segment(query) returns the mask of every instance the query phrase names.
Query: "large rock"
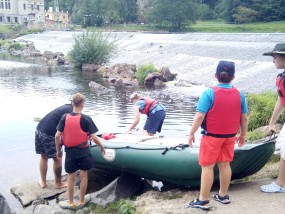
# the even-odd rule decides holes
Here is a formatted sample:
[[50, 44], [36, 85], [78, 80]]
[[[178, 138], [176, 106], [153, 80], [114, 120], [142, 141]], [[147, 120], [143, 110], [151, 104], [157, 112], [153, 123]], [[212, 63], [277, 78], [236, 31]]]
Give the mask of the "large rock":
[[94, 64], [83, 64], [82, 67], [82, 71], [96, 71], [100, 68], [102, 67], [102, 66]]
[[107, 89], [105, 87], [93, 81], [90, 81], [88, 85], [89, 85], [90, 89], [94, 90], [98, 90]]
[[160, 73], [162, 74], [163, 82], [165, 82], [172, 81], [176, 78], [177, 74], [172, 74], [169, 69], [168, 67], [162, 67]]
[[152, 72], [154, 73], [149, 73], [147, 76], [144, 81], [144, 85], [149, 86], [154, 86], [154, 84], [156, 80], [157, 79], [161, 81], [163, 81], [163, 77], [161, 73], [157, 72]]
[[11, 212], [11, 210], [4, 196], [0, 193], [0, 213], [3, 214], [10, 214]]
[[109, 203], [122, 199], [126, 199], [131, 197], [137, 194], [142, 192], [144, 184], [141, 178], [133, 175], [127, 174], [126, 174], [119, 177], [112, 182], [107, 186], [99, 191], [94, 193], [91, 193], [91, 202], [101, 206], [106, 207]]

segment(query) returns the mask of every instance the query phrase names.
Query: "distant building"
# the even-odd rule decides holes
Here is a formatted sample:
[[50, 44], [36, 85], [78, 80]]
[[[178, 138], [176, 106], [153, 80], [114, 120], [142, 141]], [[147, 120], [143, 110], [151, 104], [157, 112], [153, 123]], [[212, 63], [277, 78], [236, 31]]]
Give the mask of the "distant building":
[[33, 24], [44, 23], [45, 18], [44, 15], [44, 0], [0, 0], [0, 24]]
[[53, 7], [49, 7], [49, 10], [47, 11], [45, 11], [45, 22], [48, 26], [49, 22], [51, 24], [55, 22], [57, 22], [67, 25], [69, 22], [69, 16], [68, 11], [66, 12], [61, 11], [60, 13], [60, 11], [56, 12], [53, 9]]

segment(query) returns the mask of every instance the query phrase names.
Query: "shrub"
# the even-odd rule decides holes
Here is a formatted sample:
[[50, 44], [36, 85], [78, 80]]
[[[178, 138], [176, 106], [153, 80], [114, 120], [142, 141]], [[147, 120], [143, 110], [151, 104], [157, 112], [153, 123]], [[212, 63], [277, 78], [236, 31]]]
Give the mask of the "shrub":
[[134, 205], [129, 202], [124, 200], [120, 200], [118, 203], [118, 210], [120, 214], [135, 214], [135, 209]]
[[70, 60], [76, 67], [81, 68], [83, 63], [101, 65], [107, 63], [111, 57], [117, 49], [117, 45], [116, 44], [117, 40], [115, 39], [110, 40], [110, 34], [99, 32], [92, 31], [88, 31], [78, 35], [74, 35], [75, 42], [71, 50], [68, 54]]
[[139, 83], [142, 84], [143, 84], [145, 79], [149, 73], [156, 72], [157, 70], [153, 64], [147, 64], [143, 65], [139, 65], [136, 73], [136, 77]]
[[14, 43], [10, 43], [8, 47], [8, 50], [13, 49], [18, 51], [19, 50], [23, 50], [25, 46], [26, 45], [16, 42]]
[[[263, 92], [265, 93], [257, 94], [249, 94], [247, 95], [247, 99], [249, 111], [249, 117], [248, 130], [251, 131], [259, 127], [268, 125], [277, 99], [277, 94], [274, 92]], [[285, 119], [285, 113], [282, 113], [277, 122], [280, 123], [284, 123]]]

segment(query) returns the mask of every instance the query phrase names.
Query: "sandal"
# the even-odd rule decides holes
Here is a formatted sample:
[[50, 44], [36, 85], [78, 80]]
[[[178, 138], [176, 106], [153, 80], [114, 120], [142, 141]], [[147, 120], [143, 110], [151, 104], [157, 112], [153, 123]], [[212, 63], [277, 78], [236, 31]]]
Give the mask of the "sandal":
[[77, 206], [73, 203], [71, 205], [68, 200], [66, 201], [61, 201], [59, 202], [59, 206], [63, 209], [67, 209], [75, 211], [77, 210]]
[[285, 193], [285, 188], [281, 187], [274, 182], [273, 182], [270, 184], [261, 186], [261, 191], [268, 193]]
[[84, 208], [91, 199], [91, 195], [89, 194], [88, 194], [84, 196], [84, 202], [82, 203], [78, 203], [78, 208], [80, 209]]

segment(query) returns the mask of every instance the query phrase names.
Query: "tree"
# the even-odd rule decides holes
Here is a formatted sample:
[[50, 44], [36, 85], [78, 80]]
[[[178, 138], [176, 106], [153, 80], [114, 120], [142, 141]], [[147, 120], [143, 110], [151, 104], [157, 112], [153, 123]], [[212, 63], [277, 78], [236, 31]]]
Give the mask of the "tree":
[[237, 10], [235, 14], [233, 14], [233, 18], [235, 19], [235, 22], [244, 24], [247, 23], [255, 21], [257, 16], [258, 16], [259, 13], [256, 11], [249, 8], [244, 7], [240, 6], [239, 7], [238, 5]]
[[177, 1], [169, 0], [156, 0], [153, 5], [148, 15], [148, 20], [151, 22], [155, 23], [159, 26], [170, 26], [174, 29], [181, 29], [182, 25], [188, 23], [193, 23], [195, 22], [197, 18], [196, 9], [196, 5], [190, 0], [175, 0]]

